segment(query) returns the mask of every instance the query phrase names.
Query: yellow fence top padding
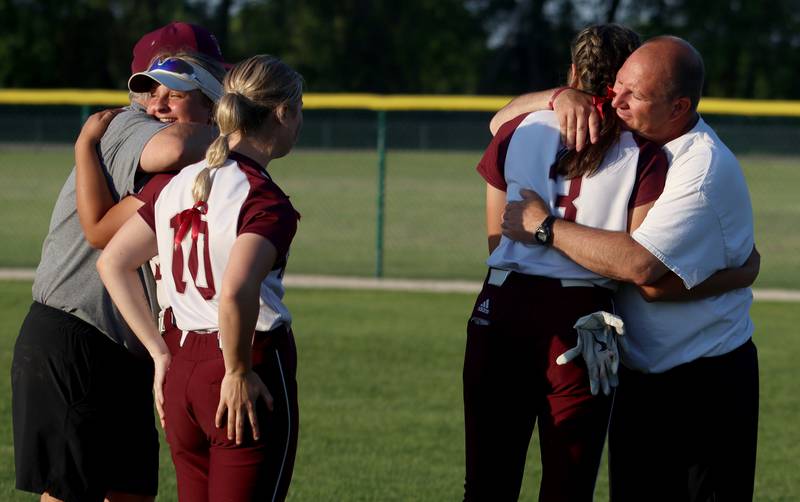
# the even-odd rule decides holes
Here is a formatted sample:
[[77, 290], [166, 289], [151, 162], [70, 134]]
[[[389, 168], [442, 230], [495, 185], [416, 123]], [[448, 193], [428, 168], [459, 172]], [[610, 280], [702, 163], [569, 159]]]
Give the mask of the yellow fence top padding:
[[796, 101], [764, 100], [747, 100], [716, 98], [702, 98], [698, 108], [701, 113], [710, 114], [757, 116], [780, 116], [793, 117], [800, 116], [800, 102]]
[[[310, 109], [351, 109], [381, 111], [462, 111], [495, 112], [510, 101], [512, 97], [508, 96], [430, 95], [398, 95], [318, 93], [306, 93], [304, 97], [304, 107]], [[128, 93], [124, 91], [107, 90], [53, 89], [44, 90], [18, 89], [0, 89], [0, 104], [13, 105], [65, 105], [120, 106], [128, 103]], [[743, 100], [719, 98], [703, 98], [699, 104], [700, 113], [713, 114], [754, 116], [783, 116], [787, 117], [800, 116], [800, 101]]]
[[510, 101], [512, 97], [500, 96], [437, 95], [388, 95], [366, 94], [318, 94], [311, 93], [303, 95], [304, 107], [313, 109], [317, 108], [334, 109], [358, 109], [394, 111], [484, 111], [493, 112], [498, 110]]
[[121, 106], [129, 103], [128, 95], [126, 91], [88, 89], [50, 89], [46, 90], [28, 89], [0, 89], [0, 104], [15, 105], [80, 105]]

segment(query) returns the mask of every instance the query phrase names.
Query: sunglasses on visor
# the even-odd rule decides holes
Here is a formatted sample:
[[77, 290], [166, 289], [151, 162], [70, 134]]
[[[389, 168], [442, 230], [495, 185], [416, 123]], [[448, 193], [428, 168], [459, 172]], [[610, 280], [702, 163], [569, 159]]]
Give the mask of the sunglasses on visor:
[[191, 78], [196, 79], [194, 67], [189, 63], [180, 59], [174, 58], [169, 58], [165, 59], [156, 59], [147, 70], [150, 71], [159, 70], [184, 75]]

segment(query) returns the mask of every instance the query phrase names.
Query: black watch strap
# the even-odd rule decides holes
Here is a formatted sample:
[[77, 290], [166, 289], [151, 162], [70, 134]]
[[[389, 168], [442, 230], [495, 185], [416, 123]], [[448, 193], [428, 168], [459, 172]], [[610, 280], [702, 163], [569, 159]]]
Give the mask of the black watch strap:
[[538, 228], [534, 234], [534, 242], [539, 244], [548, 246], [552, 244], [553, 240], [553, 223], [556, 218], [554, 215], [548, 215]]

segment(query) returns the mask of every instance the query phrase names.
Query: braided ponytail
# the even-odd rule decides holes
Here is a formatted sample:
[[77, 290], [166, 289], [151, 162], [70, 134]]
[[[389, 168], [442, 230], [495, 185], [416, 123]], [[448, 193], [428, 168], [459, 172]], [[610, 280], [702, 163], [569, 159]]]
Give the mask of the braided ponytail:
[[209, 147], [206, 153], [207, 166], [198, 173], [192, 191], [195, 202], [207, 201], [212, 185], [211, 170], [221, 167], [227, 159], [230, 152], [229, 137], [234, 133], [245, 136], [258, 130], [273, 111], [280, 105], [297, 106], [302, 98], [302, 77], [287, 65], [276, 58], [266, 55], [258, 55], [250, 58], [236, 65], [226, 76], [223, 83], [225, 93], [218, 103], [215, 115], [220, 134]]
[[195, 179], [192, 191], [195, 202], [207, 201], [211, 187], [211, 170], [222, 166], [230, 153], [228, 140], [231, 133], [237, 130], [239, 125], [239, 106], [237, 94], [227, 93], [220, 98], [215, 115], [220, 134], [212, 143], [206, 151], [206, 160], [207, 166], [200, 171]]
[[211, 187], [211, 169], [218, 169], [225, 161], [229, 153], [228, 135], [220, 134], [211, 144], [206, 153], [207, 166], [202, 169], [196, 176], [192, 189], [192, 194], [195, 202], [206, 202], [210, 193]]
[[[627, 28], [614, 24], [606, 24], [587, 27], [578, 34], [572, 44], [572, 62], [575, 68], [573, 84], [578, 89], [593, 95], [603, 97], [607, 95], [607, 89], [614, 84], [617, 72], [627, 58], [641, 43], [639, 35]], [[602, 104], [602, 121], [599, 139], [596, 143], [590, 144], [580, 152], [571, 150], [559, 159], [557, 169], [558, 173], [570, 179], [576, 177], [594, 174], [600, 166], [607, 151], [618, 139], [622, 129], [620, 122], [611, 106], [610, 99]]]

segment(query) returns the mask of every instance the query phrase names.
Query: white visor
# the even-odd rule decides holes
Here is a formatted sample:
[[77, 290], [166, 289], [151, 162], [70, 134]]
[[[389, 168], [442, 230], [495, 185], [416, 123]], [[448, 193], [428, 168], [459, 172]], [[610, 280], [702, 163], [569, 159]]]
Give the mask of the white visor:
[[147, 71], [133, 74], [128, 81], [128, 89], [133, 92], [149, 92], [152, 88], [154, 81], [172, 90], [181, 91], [199, 90], [214, 102], [218, 101], [224, 92], [221, 82], [215, 78], [212, 74], [197, 64], [178, 58], [170, 58], [162, 59], [158, 58], [153, 62]]

